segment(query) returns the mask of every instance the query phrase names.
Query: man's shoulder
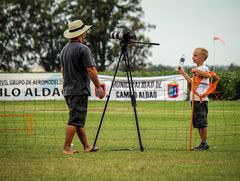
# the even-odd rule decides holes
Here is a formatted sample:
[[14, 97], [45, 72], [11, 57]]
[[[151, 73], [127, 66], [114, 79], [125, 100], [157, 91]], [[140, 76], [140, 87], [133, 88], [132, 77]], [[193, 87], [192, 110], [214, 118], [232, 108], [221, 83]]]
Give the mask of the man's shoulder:
[[76, 47], [80, 47], [85, 49], [89, 49], [87, 45], [84, 44], [79, 42], [69, 42], [63, 47], [65, 48]]
[[82, 43], [75, 43], [71, 46], [73, 46], [78, 49], [80, 50], [78, 51], [85, 52], [90, 52], [90, 50], [88, 46]]
[[80, 45], [83, 51], [90, 51], [89, 47], [86, 45], [82, 43], [80, 43]]

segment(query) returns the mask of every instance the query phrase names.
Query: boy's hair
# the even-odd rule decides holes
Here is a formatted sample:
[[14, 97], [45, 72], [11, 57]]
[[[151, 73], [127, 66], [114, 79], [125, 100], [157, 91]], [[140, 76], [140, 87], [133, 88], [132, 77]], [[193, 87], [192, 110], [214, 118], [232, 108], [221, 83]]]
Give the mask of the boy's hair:
[[200, 55], [204, 57], [204, 59], [205, 61], [208, 57], [208, 51], [204, 48], [200, 47], [195, 49], [198, 51], [199, 51]]

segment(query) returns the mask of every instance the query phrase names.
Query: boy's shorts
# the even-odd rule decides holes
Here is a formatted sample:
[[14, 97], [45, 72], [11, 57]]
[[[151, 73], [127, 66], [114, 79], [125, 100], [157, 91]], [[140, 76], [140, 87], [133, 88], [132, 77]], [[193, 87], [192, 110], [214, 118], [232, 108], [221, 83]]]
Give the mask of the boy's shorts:
[[203, 128], [207, 127], [208, 123], [207, 117], [208, 111], [208, 101], [202, 101], [202, 103], [199, 102], [201, 101], [194, 101], [194, 110], [193, 123], [193, 127], [196, 128]]
[[68, 106], [69, 110], [69, 114], [68, 125], [73, 125], [79, 127], [84, 128], [85, 123], [87, 114], [88, 100], [88, 95], [75, 95], [71, 96], [65, 96], [65, 100]]

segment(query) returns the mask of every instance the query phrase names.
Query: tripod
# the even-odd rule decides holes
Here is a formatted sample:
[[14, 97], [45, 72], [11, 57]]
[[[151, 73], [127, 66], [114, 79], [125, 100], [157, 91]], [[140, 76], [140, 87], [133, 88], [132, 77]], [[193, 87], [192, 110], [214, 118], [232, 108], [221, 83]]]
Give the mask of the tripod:
[[[127, 48], [128, 46], [128, 42], [124, 40], [123, 39], [120, 43], [121, 48], [121, 52], [117, 65], [112, 82], [111, 86], [110, 87], [109, 94], [106, 96], [107, 98], [100, 122], [99, 125], [94, 142], [93, 147], [95, 147], [101, 127], [106, 110], [110, 97], [110, 96], [115, 79], [119, 66], [121, 59], [125, 64], [125, 66], [129, 88], [130, 97], [134, 113], [136, 124], [140, 149], [142, 151], [144, 151], [144, 147], [142, 143], [140, 131], [139, 126], [137, 113], [136, 106], [136, 98], [134, 92], [133, 82], [131, 70], [128, 56], [128, 52]], [[160, 44], [150, 43], [153, 45], [158, 45]], [[135, 43], [141, 43], [139, 42], [132, 42]]]

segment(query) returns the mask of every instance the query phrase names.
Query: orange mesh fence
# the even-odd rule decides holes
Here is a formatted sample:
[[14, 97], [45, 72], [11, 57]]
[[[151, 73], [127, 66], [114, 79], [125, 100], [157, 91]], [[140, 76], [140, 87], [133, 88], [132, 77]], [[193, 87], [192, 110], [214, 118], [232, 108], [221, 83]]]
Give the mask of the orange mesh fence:
[[0, 117], [3, 117], [0, 120], [4, 121], [4, 124], [0, 124], [0, 131], [28, 131], [26, 132], [31, 133], [33, 129], [32, 124], [32, 114], [0, 114]]

